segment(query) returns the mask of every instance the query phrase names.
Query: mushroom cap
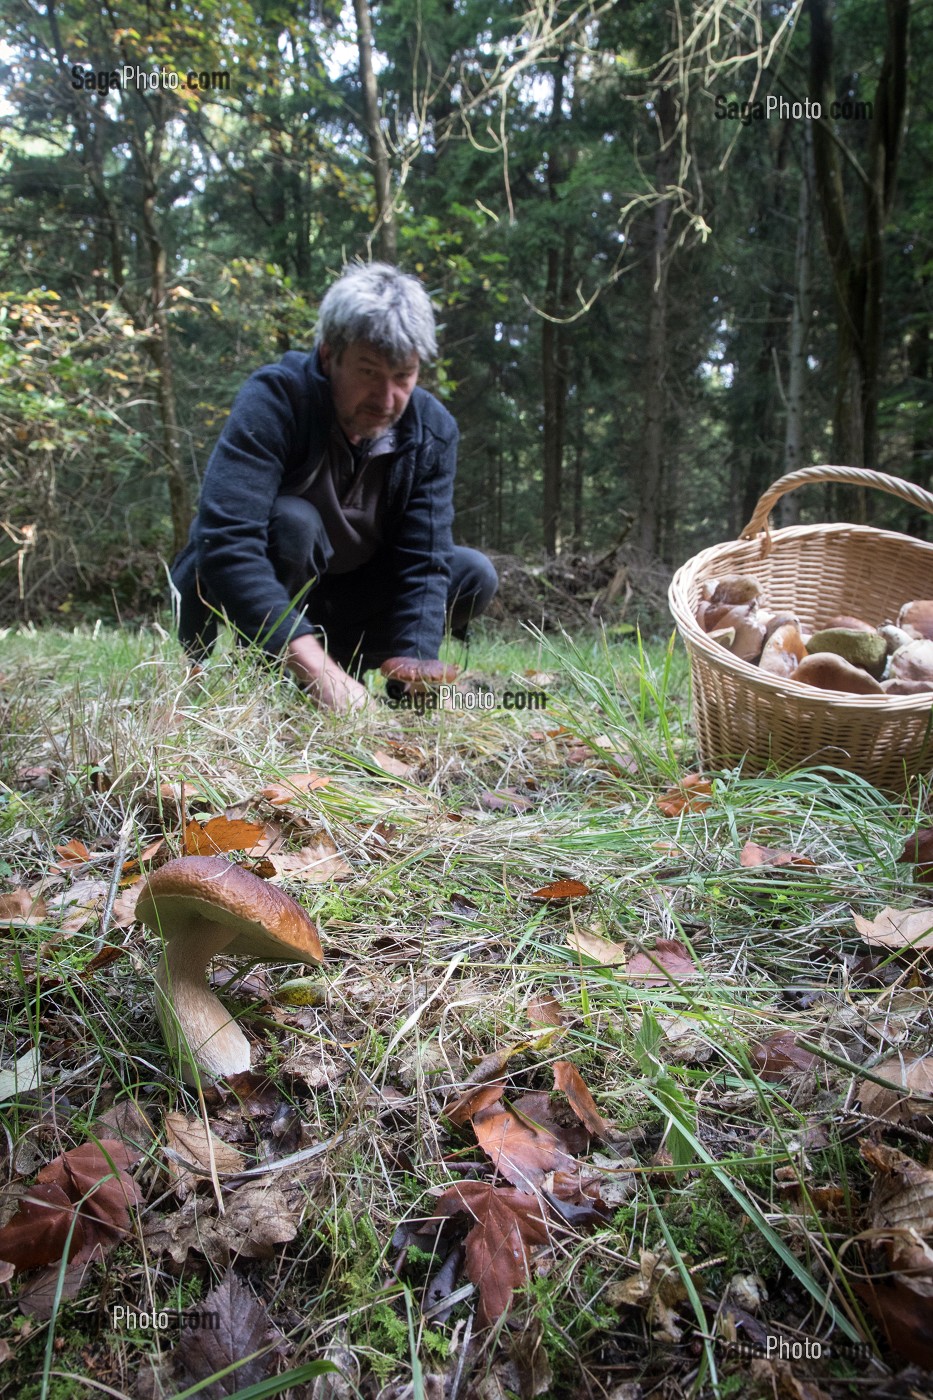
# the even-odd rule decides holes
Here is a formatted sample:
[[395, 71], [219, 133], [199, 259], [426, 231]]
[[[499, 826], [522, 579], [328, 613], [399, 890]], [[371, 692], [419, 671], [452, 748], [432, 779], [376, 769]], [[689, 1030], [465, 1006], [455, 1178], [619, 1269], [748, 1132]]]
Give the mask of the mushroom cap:
[[832, 652], [817, 652], [804, 658], [789, 678], [819, 688], [854, 694], [883, 694], [880, 684], [864, 670], [851, 664], [842, 657]]
[[457, 665], [444, 663], [437, 659], [424, 659], [408, 657], [394, 657], [383, 662], [380, 668], [382, 675], [388, 679], [414, 683], [420, 682], [433, 685], [448, 684], [456, 680], [460, 669]]
[[185, 856], [169, 862], [149, 876], [136, 905], [136, 916], [169, 941], [201, 928], [201, 920], [230, 929], [235, 934], [223, 949], [224, 955], [316, 963], [322, 962], [323, 954], [316, 927], [302, 907], [286, 893], [250, 872], [217, 857]]
[[933, 600], [922, 599], [911, 601], [903, 605], [897, 619], [897, 626], [904, 630], [914, 639], [933, 639]]

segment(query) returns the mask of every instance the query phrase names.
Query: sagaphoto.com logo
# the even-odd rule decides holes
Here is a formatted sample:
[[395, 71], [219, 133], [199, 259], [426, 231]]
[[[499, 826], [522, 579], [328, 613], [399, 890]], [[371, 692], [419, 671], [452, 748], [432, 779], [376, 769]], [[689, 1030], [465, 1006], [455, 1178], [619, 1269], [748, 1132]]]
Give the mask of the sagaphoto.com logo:
[[131, 89], [146, 92], [187, 90], [201, 92], [230, 90], [230, 73], [226, 70], [190, 69], [184, 72], [163, 66], [153, 69], [146, 69], [136, 64], [126, 64], [110, 69], [99, 69], [75, 63], [70, 69], [70, 85], [72, 89], [104, 96], [111, 92]]

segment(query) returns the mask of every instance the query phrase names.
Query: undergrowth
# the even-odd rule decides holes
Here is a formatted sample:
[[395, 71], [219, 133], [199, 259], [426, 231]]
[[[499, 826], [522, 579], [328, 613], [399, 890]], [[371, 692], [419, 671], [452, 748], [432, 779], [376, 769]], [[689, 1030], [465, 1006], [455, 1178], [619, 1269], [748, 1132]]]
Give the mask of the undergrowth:
[[[297, 969], [270, 969], [265, 990], [225, 990], [254, 1044], [254, 1067], [272, 1075], [290, 1150], [326, 1144], [301, 1180], [300, 1229], [284, 1247], [237, 1263], [278, 1329], [283, 1367], [329, 1357], [344, 1370], [346, 1390], [294, 1389], [312, 1395], [439, 1395], [432, 1377], [445, 1376], [446, 1395], [606, 1395], [625, 1383], [672, 1393], [735, 1395], [740, 1368], [716, 1324], [730, 1297], [790, 1334], [868, 1340], [883, 1372], [885, 1348], [844, 1272], [841, 1247], [863, 1227], [868, 1177], [859, 1153], [858, 1075], [892, 1049], [917, 1047], [930, 1032], [926, 971], [893, 955], [866, 964], [851, 916], [915, 898], [910, 869], [896, 860], [927, 795], [899, 805], [843, 773], [714, 774], [707, 799], [666, 817], [657, 799], [694, 765], [685, 658], [667, 640], [479, 636], [462, 682], [469, 689], [546, 691], [546, 710], [395, 711], [348, 719], [317, 713], [290, 682], [228, 646], [195, 678], [163, 630], [22, 630], [5, 637], [0, 766], [1, 889], [42, 888], [46, 915], [0, 931], [4, 1066], [34, 1055], [42, 1079], [0, 1105], [10, 1188], [132, 1104], [155, 1128], [137, 1175], [145, 1195], [139, 1226], [178, 1209], [165, 1169], [161, 1125], [167, 1111], [202, 1116], [206, 1106], [174, 1076], [153, 1016], [154, 939], [135, 923], [120, 925], [97, 887], [87, 920], [64, 932], [61, 897], [80, 878], [116, 891], [121, 870], [160, 837], [178, 855], [183, 815], [282, 818], [260, 790], [290, 773], [319, 772], [328, 782], [290, 805], [286, 846], [323, 834], [350, 867], [342, 883], [282, 880], [319, 924], [326, 955], [316, 1003], [291, 1016], [275, 1002], [274, 987]], [[571, 1059], [614, 1129], [611, 1142], [591, 1144], [628, 1185], [595, 1229], [563, 1229], [537, 1257], [528, 1287], [486, 1345], [469, 1340], [477, 1293], [460, 1273], [449, 1315], [434, 1314], [426, 1292], [438, 1258], [397, 1231], [430, 1214], [441, 1189], [488, 1172], [480, 1147], [443, 1117], [477, 1063], [508, 1046], [514, 1085], [550, 1091], [552, 1062]], [[96, 1385], [118, 1395], [170, 1394], [172, 1336], [114, 1331], [113, 1306], [201, 1298], [224, 1269], [192, 1248], [184, 1262], [130, 1239], [52, 1317], [20, 1316], [15, 1282], [0, 1301], [0, 1332], [10, 1345], [0, 1395], [58, 1396]], [[689, 977], [645, 982], [583, 950], [582, 933], [636, 952], [675, 940], [693, 967]], [[269, 1123], [261, 1116], [226, 1119], [228, 1138], [255, 1161], [270, 1153]], [[760, 1047], [789, 1032], [811, 1051], [807, 1069], [772, 1075]], [[667, 1312], [624, 1290], [654, 1256], [672, 1281]], [[810, 858], [809, 865], [746, 867], [739, 858], [748, 840]], [[560, 1004], [561, 1028], [550, 1039], [528, 1023], [529, 1004], [545, 996]], [[580, 880], [591, 893], [567, 904], [530, 899], [544, 884]], [[809, 1193], [833, 1188], [844, 1202], [830, 1219]], [[74, 840], [88, 849], [77, 865], [55, 851]]]

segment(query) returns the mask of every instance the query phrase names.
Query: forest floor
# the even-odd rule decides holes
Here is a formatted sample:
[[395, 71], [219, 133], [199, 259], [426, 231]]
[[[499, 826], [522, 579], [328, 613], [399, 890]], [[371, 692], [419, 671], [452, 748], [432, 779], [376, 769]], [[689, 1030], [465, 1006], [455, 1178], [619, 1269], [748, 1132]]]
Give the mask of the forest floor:
[[[504, 1400], [515, 1397], [781, 1396], [788, 1400], [929, 1395], [933, 1135], [929, 887], [901, 852], [926, 819], [926, 790], [900, 804], [839, 773], [696, 775], [685, 659], [677, 646], [582, 634], [553, 640], [488, 628], [474, 645], [460, 685], [471, 706], [420, 713], [387, 707], [347, 720], [316, 713], [294, 686], [229, 650], [193, 679], [162, 629], [21, 629], [5, 635], [0, 688], [0, 993], [4, 1022], [0, 1084], [5, 1186], [0, 1206], [0, 1397], [305, 1395], [316, 1400]], [[141, 877], [176, 854], [227, 852], [292, 893], [318, 922], [326, 961], [296, 992], [281, 986], [308, 968], [215, 963], [213, 981], [252, 1041], [253, 1069], [227, 1086], [185, 1087], [153, 1016], [157, 938], [133, 919]], [[919, 925], [898, 941], [880, 916], [886, 906], [917, 911]]]

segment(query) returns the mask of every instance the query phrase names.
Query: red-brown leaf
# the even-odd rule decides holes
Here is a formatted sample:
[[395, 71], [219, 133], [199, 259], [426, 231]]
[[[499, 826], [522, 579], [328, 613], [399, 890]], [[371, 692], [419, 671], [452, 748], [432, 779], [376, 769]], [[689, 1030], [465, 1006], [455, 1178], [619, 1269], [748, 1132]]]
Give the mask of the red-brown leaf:
[[275, 805], [281, 806], [299, 800], [312, 792], [330, 784], [330, 777], [313, 772], [285, 775], [280, 782], [270, 784], [261, 790], [261, 795]]
[[562, 1008], [560, 1003], [551, 993], [531, 999], [526, 1008], [526, 1015], [531, 1024], [536, 1026], [561, 1027], [563, 1023], [561, 1016]]
[[248, 850], [263, 837], [264, 830], [261, 825], [243, 820], [232, 820], [219, 815], [203, 825], [194, 819], [187, 821], [185, 828], [185, 852], [190, 855], [213, 855], [223, 852], [237, 850]]
[[533, 892], [529, 898], [545, 902], [563, 903], [584, 897], [591, 893], [590, 888], [582, 882], [572, 879], [564, 879], [549, 884]]
[[770, 1081], [777, 1081], [786, 1077], [789, 1072], [801, 1073], [811, 1068], [817, 1061], [818, 1057], [798, 1044], [792, 1031], [777, 1032], [763, 1042], [753, 1047], [751, 1057], [761, 1078]]
[[[59, 1185], [51, 1183], [38, 1183], [29, 1188], [21, 1199], [16, 1213], [0, 1231], [0, 1258], [8, 1261], [21, 1271], [39, 1268], [60, 1260], [65, 1249], [74, 1214], [72, 1201]], [[82, 1223], [77, 1220], [71, 1239], [69, 1258], [73, 1258], [85, 1242]]]
[[55, 852], [60, 858], [58, 867], [63, 868], [86, 863], [90, 860], [90, 853], [85, 843], [76, 838], [72, 838], [67, 843], [55, 847]]
[[740, 865], [744, 867], [752, 867], [769, 866], [774, 867], [793, 866], [814, 868], [816, 863], [810, 857], [784, 849], [767, 847], [748, 841], [744, 845], [740, 854]]
[[712, 781], [697, 773], [686, 774], [679, 784], [668, 789], [657, 800], [658, 808], [664, 816], [676, 817], [685, 812], [697, 812], [705, 810], [711, 806]]
[[686, 948], [678, 940], [658, 939], [653, 950], [637, 952], [628, 963], [627, 973], [630, 980], [640, 985], [656, 985], [671, 981], [679, 982], [697, 978], [700, 973]]
[[526, 1282], [530, 1272], [530, 1248], [547, 1242], [547, 1227], [537, 1197], [513, 1188], [497, 1188], [486, 1182], [463, 1182], [449, 1188], [438, 1200], [438, 1208], [441, 1215], [468, 1214], [476, 1222], [466, 1238], [466, 1273], [479, 1291], [478, 1324], [483, 1328], [491, 1326], [509, 1311], [514, 1289]]
[[607, 1138], [611, 1130], [611, 1125], [600, 1113], [590, 1091], [585, 1084], [579, 1072], [573, 1064], [562, 1059], [553, 1063], [554, 1086], [565, 1094], [574, 1112], [590, 1133], [603, 1139]]
[[84, 1258], [98, 1246], [104, 1255], [130, 1231], [129, 1207], [140, 1203], [141, 1197], [134, 1181], [125, 1169], [137, 1162], [141, 1154], [122, 1141], [107, 1139], [99, 1143], [85, 1143], [64, 1153], [39, 1171], [37, 1181], [59, 1186], [78, 1209], [84, 1229]]
[[490, 811], [510, 811], [518, 813], [528, 810], [532, 805], [531, 800], [516, 793], [510, 789], [502, 789], [495, 792], [490, 790], [484, 791], [480, 796], [480, 803]]
[[539, 1186], [547, 1172], [555, 1170], [572, 1170], [574, 1160], [561, 1146], [556, 1137], [546, 1129], [524, 1121], [511, 1110], [497, 1103], [475, 1113], [472, 1119], [473, 1127], [480, 1145], [498, 1171], [515, 1186], [525, 1188]]

